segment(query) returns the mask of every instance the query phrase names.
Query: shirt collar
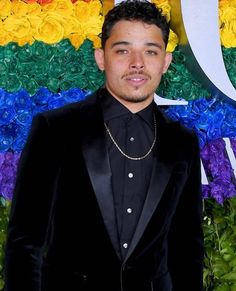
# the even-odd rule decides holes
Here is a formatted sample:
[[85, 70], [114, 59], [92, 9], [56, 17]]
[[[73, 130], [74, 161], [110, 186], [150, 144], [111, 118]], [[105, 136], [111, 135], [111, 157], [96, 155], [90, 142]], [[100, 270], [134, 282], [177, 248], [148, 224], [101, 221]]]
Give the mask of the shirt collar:
[[152, 129], [154, 126], [153, 118], [154, 110], [154, 101], [146, 107], [140, 111], [136, 113], [133, 113], [126, 107], [110, 94], [107, 89], [103, 88], [100, 96], [101, 96], [100, 102], [101, 102], [102, 109], [105, 122], [112, 120], [110, 119], [121, 117], [121, 118], [129, 115], [134, 117], [137, 116], [141, 117]]

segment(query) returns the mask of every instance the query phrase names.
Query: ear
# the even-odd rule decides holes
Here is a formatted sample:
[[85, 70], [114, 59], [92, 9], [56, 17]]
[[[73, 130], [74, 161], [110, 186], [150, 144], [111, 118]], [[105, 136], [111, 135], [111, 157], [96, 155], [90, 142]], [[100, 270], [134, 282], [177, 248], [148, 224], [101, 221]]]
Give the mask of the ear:
[[166, 52], [164, 63], [163, 70], [163, 74], [167, 72], [165, 71], [167, 71], [172, 60], [172, 53], [168, 52]]
[[104, 70], [104, 50], [100, 48], [96, 48], [98, 49], [95, 49], [94, 54], [95, 60], [99, 69], [102, 71]]

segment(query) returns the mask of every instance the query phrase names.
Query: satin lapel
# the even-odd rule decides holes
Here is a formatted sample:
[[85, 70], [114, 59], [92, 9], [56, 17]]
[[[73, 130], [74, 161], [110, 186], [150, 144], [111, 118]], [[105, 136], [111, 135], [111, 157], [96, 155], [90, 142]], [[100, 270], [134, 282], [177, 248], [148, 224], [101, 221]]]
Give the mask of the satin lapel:
[[82, 138], [81, 136], [82, 151], [89, 175], [101, 212], [106, 228], [114, 248], [119, 258], [121, 258], [118, 239], [117, 225], [116, 220], [113, 197], [111, 178], [111, 172], [108, 153], [105, 140], [105, 134], [103, 122], [102, 112], [99, 105], [97, 104], [92, 107], [90, 106], [89, 110], [84, 112], [84, 118], [82, 115], [81, 122], [87, 119], [88, 123], [84, 124], [84, 132]]
[[169, 145], [168, 138], [168, 134], [170, 134], [170, 130], [168, 123], [160, 113], [161, 112], [157, 112], [156, 117], [159, 125], [158, 130], [158, 141], [162, 142], [160, 143], [157, 142], [157, 148], [154, 156], [154, 160], [151, 179], [150, 184], [147, 195], [141, 215], [133, 237], [128, 251], [125, 260], [126, 261], [133, 251], [137, 245], [144, 232], [160, 201], [170, 178], [175, 163], [174, 159], [170, 160], [168, 157], [170, 153], [167, 145]]

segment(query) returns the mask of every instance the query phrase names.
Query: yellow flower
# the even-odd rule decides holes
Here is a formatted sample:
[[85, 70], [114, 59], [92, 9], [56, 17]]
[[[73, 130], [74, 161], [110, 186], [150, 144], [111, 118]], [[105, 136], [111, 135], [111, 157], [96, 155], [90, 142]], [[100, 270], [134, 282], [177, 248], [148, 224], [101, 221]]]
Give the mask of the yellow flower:
[[229, 4], [231, 7], [235, 7], [236, 9], [236, 1], [234, 0], [229, 0]]
[[171, 11], [171, 17], [170, 21], [171, 29], [172, 27], [174, 34], [175, 32], [178, 38], [178, 43], [182, 45], [188, 44], [187, 43], [188, 41], [183, 24], [182, 25], [181, 10], [181, 4], [178, 0], [177, 2], [174, 0], [169, 0], [169, 3], [172, 8]]
[[11, 40], [12, 39], [8, 32], [7, 33], [3, 26], [3, 24], [0, 20], [0, 45], [3, 46], [8, 44]]
[[168, 22], [170, 19], [170, 15], [171, 7], [167, 0], [153, 0], [152, 2], [159, 8], [162, 10], [162, 13], [166, 18]]
[[63, 17], [62, 19], [61, 17], [61, 22], [64, 28], [64, 38], [67, 38], [70, 34], [75, 33], [83, 33], [80, 23], [75, 17]]
[[11, 35], [12, 37], [17, 38], [21, 38], [28, 37], [31, 33], [31, 26], [29, 21], [24, 17], [19, 17], [12, 15], [13, 16], [9, 16], [4, 22], [3, 25], [3, 29]]
[[97, 17], [101, 12], [102, 7], [99, 1], [95, 0], [88, 3], [83, 1], [77, 1], [74, 6], [75, 12], [75, 14], [79, 21], [83, 22], [88, 20], [90, 18]]
[[169, 3], [168, 0], [152, 0], [152, 4], [153, 3], [158, 6], [164, 4], [168, 4]]
[[90, 14], [91, 16], [95, 15], [99, 15], [100, 14], [102, 10], [102, 6], [100, 2], [101, 1], [94, 0], [92, 2], [91, 0], [88, 4], [89, 6]]
[[101, 46], [101, 41], [100, 37], [99, 37], [96, 35], [87, 35], [87, 38], [93, 42], [94, 48], [100, 48]]
[[17, 42], [19, 46], [22, 46], [28, 43], [28, 44], [32, 45], [34, 41], [34, 37], [33, 39], [32, 35], [28, 35], [30, 36], [26, 36], [22, 38], [15, 38], [13, 37], [12, 41], [15, 42]]
[[52, 44], [60, 42], [63, 38], [64, 34], [64, 29], [59, 19], [58, 18], [59, 16], [55, 13], [56, 14], [51, 13], [50, 15], [46, 15], [42, 18], [40, 24], [39, 22], [36, 28], [35, 35], [36, 36], [34, 36], [36, 40], [42, 41], [49, 44]]
[[103, 0], [102, 3], [103, 4], [102, 7], [102, 14], [105, 16], [114, 6], [114, 1], [110, 0]]
[[72, 15], [74, 12], [74, 7], [71, 1], [72, 0], [55, 0], [51, 3], [47, 4], [43, 6], [43, 11], [46, 12], [52, 11], [59, 14], [63, 16], [64, 15]]
[[236, 7], [231, 7], [227, 6], [229, 7], [224, 7], [224, 9], [220, 8], [220, 14], [219, 12], [220, 18], [220, 29], [221, 41], [222, 45], [223, 45], [228, 48], [236, 46]]
[[88, 3], [87, 3], [83, 1], [77, 1], [75, 4], [74, 8], [75, 14], [78, 20], [82, 22], [88, 19], [90, 15], [89, 14]]
[[178, 44], [178, 38], [176, 34], [171, 30], [170, 31], [169, 38], [167, 47], [167, 51], [169, 52], [173, 52]]
[[223, 7], [229, 6], [229, 1], [227, 0], [219, 0], [219, 8], [225, 8]]
[[236, 1], [234, 0], [220, 0], [219, 3], [219, 8], [232, 7], [236, 7]]
[[19, 0], [15, 0], [11, 2], [13, 3], [12, 4], [11, 13], [19, 17], [24, 16], [27, 14], [28, 10], [28, 8], [29, 4], [27, 4], [24, 2]]
[[4, 19], [5, 18], [10, 15], [11, 7], [11, 1], [9, 0], [1, 0], [0, 3], [0, 18]]
[[74, 34], [70, 34], [69, 37], [68, 37], [72, 45], [77, 49], [81, 46], [85, 39], [85, 36], [83, 34], [77, 33], [72, 33]]
[[233, 21], [235, 21], [236, 19], [236, 8], [232, 7], [227, 6], [229, 7], [224, 7], [222, 10], [220, 7], [219, 11], [219, 15], [221, 24], [223, 23], [227, 23]]
[[236, 16], [235, 19], [230, 21], [227, 21], [222, 25], [220, 30], [221, 44], [227, 48], [236, 47]]
[[33, 15], [39, 15], [41, 12], [41, 5], [40, 5], [37, 3], [28, 4], [20, 0], [13, 0], [12, 2], [11, 13], [19, 17], [25, 16], [28, 15], [32, 16]]
[[232, 30], [228, 29], [223, 29], [221, 32], [221, 41], [222, 45], [226, 47], [227, 48], [229, 48], [236, 47], [236, 31], [233, 32]]
[[29, 15], [27, 18], [30, 23], [33, 33], [37, 28], [42, 22], [42, 21], [41, 17], [32, 15]]
[[37, 16], [41, 14], [42, 8], [40, 4], [36, 3], [34, 3], [26, 5], [28, 6], [28, 15], [30, 16], [34, 16], [38, 15]]
[[103, 17], [101, 16], [97, 16], [99, 17], [88, 18], [86, 22], [85, 20], [82, 24], [81, 22], [81, 26], [85, 33], [85, 34], [89, 35], [87, 34], [99, 35], [101, 32], [103, 21]]

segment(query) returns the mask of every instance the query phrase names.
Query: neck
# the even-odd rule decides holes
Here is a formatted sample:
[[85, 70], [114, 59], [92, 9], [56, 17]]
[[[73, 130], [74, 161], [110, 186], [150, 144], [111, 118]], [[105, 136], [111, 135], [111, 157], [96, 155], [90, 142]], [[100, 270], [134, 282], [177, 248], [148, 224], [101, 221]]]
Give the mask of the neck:
[[147, 99], [140, 102], [134, 102], [123, 99], [113, 95], [108, 88], [106, 89], [110, 92], [111, 96], [117, 100], [129, 110], [130, 112], [135, 113], [136, 113], [142, 110], [151, 104], [154, 98], [154, 96], [151, 97], [153, 98], [147, 98]]
[[116, 98], [119, 102], [123, 104], [130, 112], [135, 113], [136, 113], [142, 110], [148, 106], [149, 105], [150, 105], [153, 100], [154, 99], [150, 100], [147, 100], [147, 102], [129, 102], [121, 100], [117, 98]]

